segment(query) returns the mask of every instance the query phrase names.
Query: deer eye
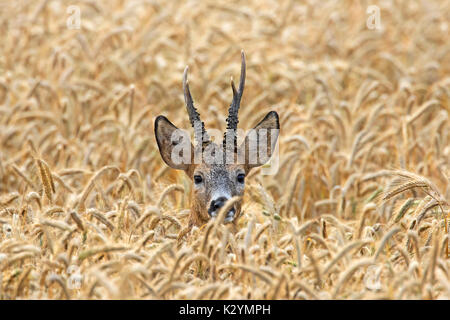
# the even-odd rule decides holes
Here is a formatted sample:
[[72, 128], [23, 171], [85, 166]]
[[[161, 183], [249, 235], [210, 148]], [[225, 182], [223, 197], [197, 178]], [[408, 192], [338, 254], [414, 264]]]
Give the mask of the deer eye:
[[237, 180], [239, 183], [244, 183], [245, 179], [245, 174], [241, 174], [243, 173], [239, 174], [238, 173]]
[[196, 175], [195, 174], [194, 179], [195, 184], [200, 184], [203, 180], [202, 176], [198, 175]]

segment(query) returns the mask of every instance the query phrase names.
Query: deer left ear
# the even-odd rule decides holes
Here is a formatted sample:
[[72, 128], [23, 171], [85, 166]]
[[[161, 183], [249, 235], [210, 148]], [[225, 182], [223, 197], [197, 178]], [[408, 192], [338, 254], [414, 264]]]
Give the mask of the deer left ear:
[[274, 152], [280, 129], [279, 118], [277, 112], [271, 111], [248, 133], [244, 141], [241, 145], [238, 152], [240, 153], [244, 153], [245, 157], [245, 165], [247, 173], [251, 169], [255, 167], [261, 166], [268, 162]]
[[155, 121], [154, 127], [156, 139], [161, 156], [165, 163], [172, 168], [188, 171], [193, 158], [193, 147], [190, 142], [189, 135], [184, 131], [179, 129], [174, 125], [164, 116], [158, 116]]

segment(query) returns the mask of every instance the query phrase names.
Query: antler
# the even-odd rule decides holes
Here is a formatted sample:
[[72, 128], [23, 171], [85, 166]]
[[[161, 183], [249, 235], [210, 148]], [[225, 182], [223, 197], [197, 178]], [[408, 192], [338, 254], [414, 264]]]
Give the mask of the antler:
[[239, 89], [237, 92], [233, 80], [231, 80], [231, 85], [233, 93], [233, 99], [228, 111], [228, 116], [226, 120], [227, 124], [227, 129], [224, 135], [223, 144], [224, 149], [226, 149], [226, 137], [227, 133], [231, 134], [233, 138], [233, 145], [235, 153], [237, 149], [237, 137], [236, 133], [238, 122], [239, 122], [238, 117], [238, 112], [245, 84], [246, 69], [245, 56], [243, 49], [241, 52], [241, 72], [239, 85]]
[[[201, 143], [202, 149], [210, 142], [209, 136], [205, 130], [204, 122], [200, 120], [200, 115], [197, 110], [194, 106], [193, 102], [189, 88], [189, 84], [187, 79], [188, 67], [186, 65], [183, 76], [183, 88], [185, 101], [188, 114], [191, 124], [194, 129], [194, 136], [195, 140]], [[201, 133], [200, 131], [201, 128]]]

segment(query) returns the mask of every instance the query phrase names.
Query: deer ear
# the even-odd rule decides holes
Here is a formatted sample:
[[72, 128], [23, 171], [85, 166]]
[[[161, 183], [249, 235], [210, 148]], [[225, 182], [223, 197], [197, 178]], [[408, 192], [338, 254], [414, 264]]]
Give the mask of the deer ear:
[[193, 158], [193, 147], [190, 141], [189, 135], [183, 130], [179, 129], [174, 125], [165, 117], [160, 115], [155, 120], [154, 128], [155, 132], [155, 135], [159, 150], [162, 158], [167, 165], [174, 169], [178, 169], [188, 171]]
[[238, 152], [245, 155], [245, 165], [247, 173], [252, 168], [263, 165], [268, 162], [274, 152], [279, 133], [280, 126], [279, 123], [279, 117], [276, 111], [271, 111], [248, 133], [244, 141], [239, 148]]

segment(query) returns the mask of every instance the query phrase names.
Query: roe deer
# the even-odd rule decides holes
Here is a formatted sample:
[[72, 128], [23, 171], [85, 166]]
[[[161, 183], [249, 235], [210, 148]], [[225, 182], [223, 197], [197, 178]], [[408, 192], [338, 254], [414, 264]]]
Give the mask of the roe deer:
[[[193, 182], [193, 186], [191, 194], [191, 210], [188, 228], [202, 225], [218, 215], [221, 207], [232, 197], [239, 197], [225, 215], [223, 222], [235, 224], [232, 228], [236, 229], [236, 224], [241, 212], [241, 205], [245, 184], [245, 178], [251, 169], [265, 164], [271, 157], [275, 147], [280, 127], [278, 114], [274, 111], [269, 112], [254, 128], [246, 137], [243, 143], [237, 148], [237, 136], [238, 112], [244, 88], [246, 68], [244, 51], [241, 51], [241, 72], [238, 92], [232, 80], [231, 84], [233, 95], [227, 118], [227, 129], [221, 146], [211, 141], [198, 112], [193, 103], [187, 79], [188, 66], [184, 71], [183, 80], [183, 88], [186, 107], [191, 124], [194, 128], [194, 138], [197, 142], [195, 148], [190, 142], [189, 135], [177, 136], [178, 128], [165, 117], [161, 115], [156, 118], [154, 126], [156, 139], [162, 159], [171, 168], [183, 170]], [[175, 149], [181, 145], [185, 147], [180, 154]], [[181, 155], [185, 160], [180, 162], [176, 157]], [[193, 158], [201, 160], [193, 162]], [[242, 160], [236, 162], [236, 157]]]

